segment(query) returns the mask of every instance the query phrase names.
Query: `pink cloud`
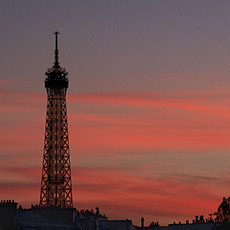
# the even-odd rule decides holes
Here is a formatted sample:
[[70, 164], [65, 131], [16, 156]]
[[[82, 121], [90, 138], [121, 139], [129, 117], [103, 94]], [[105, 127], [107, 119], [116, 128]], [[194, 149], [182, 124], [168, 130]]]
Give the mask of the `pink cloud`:
[[[219, 199], [218, 195], [212, 190], [221, 189], [217, 184], [211, 187], [205, 180], [200, 183], [196, 184], [196, 180], [188, 182], [170, 178], [147, 177], [137, 176], [125, 171], [106, 169], [78, 168], [80, 169], [74, 169], [74, 174], [76, 177], [77, 184], [75, 186], [75, 197], [77, 204], [79, 201], [81, 205], [80, 207], [88, 208], [93, 205], [101, 204], [105, 211], [112, 215], [115, 213], [120, 213], [120, 217], [124, 218], [127, 213], [135, 217], [134, 221], [137, 222], [140, 215], [145, 214], [145, 217], [150, 221], [152, 219], [164, 221], [166, 216], [169, 221], [177, 220], [177, 221], [188, 218], [191, 219], [196, 215], [203, 214], [207, 215], [210, 211], [214, 211], [216, 210]], [[116, 209], [112, 211], [109, 207], [109, 204]]]
[[[179, 161], [165, 163], [169, 159], [159, 157], [157, 162], [152, 152], [161, 154], [173, 152], [181, 152], [185, 154], [208, 152], [223, 151], [230, 151], [229, 132], [229, 124], [230, 110], [228, 105], [230, 101], [230, 94], [201, 94], [163, 95], [148, 93], [80, 93], [67, 96], [71, 152], [71, 159], [73, 159], [73, 173], [74, 195], [77, 207], [91, 207], [100, 205], [105, 212], [113, 217], [126, 218], [128, 213], [137, 223], [142, 214], [146, 216], [147, 221], [155, 220], [168, 221], [191, 219], [194, 215], [205, 214], [215, 211], [221, 196], [226, 192], [226, 181], [220, 181], [221, 176], [211, 177], [192, 177], [195, 170], [187, 172], [192, 174], [176, 176], [173, 170], [182, 167]], [[34, 94], [1, 92], [2, 100], [0, 108], [2, 114], [1, 127], [1, 139], [0, 152], [5, 155], [4, 166], [1, 170], [0, 194], [3, 199], [14, 199], [24, 204], [29, 200], [38, 202], [39, 198], [40, 177], [43, 148], [46, 98], [43, 94]], [[142, 156], [148, 150], [148, 162], [141, 161], [131, 166], [126, 162], [131, 162], [135, 158]], [[79, 161], [84, 159], [84, 163], [92, 162], [96, 165], [89, 167], [79, 167]], [[154, 173], [163, 165], [168, 165], [164, 175]], [[109, 158], [113, 151], [119, 161]], [[211, 169], [215, 175], [218, 169]], [[211, 172], [203, 170], [205, 175]], [[196, 162], [191, 163], [196, 169]], [[100, 156], [103, 162], [97, 161]], [[212, 162], [211, 158], [206, 163]]]
[[[135, 223], [138, 223], [141, 216], [144, 215], [147, 221], [156, 220], [160, 220], [163, 224], [165, 220], [170, 222], [182, 220], [190, 219], [197, 215], [203, 214], [207, 215], [211, 212], [216, 210], [220, 198], [216, 191], [220, 192], [222, 188], [217, 183], [211, 184], [204, 178], [193, 178], [193, 180], [183, 180], [179, 177], [161, 177], [152, 175], [148, 177], [144, 176], [139, 176], [135, 174], [130, 170], [115, 168], [79, 168], [73, 167], [72, 174], [74, 188], [73, 188], [75, 204], [78, 209], [85, 208], [92, 208], [100, 206], [103, 212], [113, 218], [121, 218], [125, 219], [128, 216], [133, 219]], [[3, 199], [14, 199], [21, 203], [29, 205], [29, 201], [37, 203], [39, 202], [40, 183], [39, 168], [11, 167], [5, 171], [23, 175], [22, 181], [14, 181], [12, 177], [8, 182], [0, 181], [0, 185], [1, 189], [0, 194]], [[34, 180], [28, 183], [28, 174], [34, 173]], [[218, 182], [219, 179], [211, 178]]]

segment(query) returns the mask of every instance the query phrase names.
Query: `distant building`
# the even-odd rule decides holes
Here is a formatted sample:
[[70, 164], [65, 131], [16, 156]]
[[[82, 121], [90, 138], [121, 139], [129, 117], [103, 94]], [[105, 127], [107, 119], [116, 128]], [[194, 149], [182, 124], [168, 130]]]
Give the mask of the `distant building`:
[[1, 201], [0, 206], [0, 230], [134, 230], [137, 228], [133, 225], [131, 220], [109, 220], [105, 215], [101, 215], [98, 208], [96, 208], [96, 211], [90, 210], [92, 211], [86, 210], [76, 211], [76, 209], [56, 207], [44, 207], [37, 205], [33, 206], [29, 209], [23, 209], [21, 206], [17, 207], [17, 203], [8, 199], [7, 201]]
[[14, 200], [9, 200], [5, 201], [5, 200], [0, 202], [0, 229], [3, 230], [12, 230], [14, 226], [14, 221], [17, 210], [17, 203], [14, 202]]

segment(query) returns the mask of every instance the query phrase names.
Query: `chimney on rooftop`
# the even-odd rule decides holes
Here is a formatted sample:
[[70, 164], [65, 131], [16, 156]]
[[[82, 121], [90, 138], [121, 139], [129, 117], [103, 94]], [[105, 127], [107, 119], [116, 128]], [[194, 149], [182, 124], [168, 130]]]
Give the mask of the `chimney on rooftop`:
[[144, 217], [142, 217], [141, 220], [141, 227], [144, 228]]

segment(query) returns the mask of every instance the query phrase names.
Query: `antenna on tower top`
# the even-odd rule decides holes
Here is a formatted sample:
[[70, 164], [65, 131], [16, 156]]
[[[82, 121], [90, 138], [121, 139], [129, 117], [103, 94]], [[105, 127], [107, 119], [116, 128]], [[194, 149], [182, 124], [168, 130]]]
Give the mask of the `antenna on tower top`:
[[58, 36], [59, 32], [56, 31], [54, 34], [55, 34], [55, 60], [54, 65], [55, 67], [59, 67], [59, 59], [58, 61], [59, 58], [58, 53], [59, 55], [58, 44]]

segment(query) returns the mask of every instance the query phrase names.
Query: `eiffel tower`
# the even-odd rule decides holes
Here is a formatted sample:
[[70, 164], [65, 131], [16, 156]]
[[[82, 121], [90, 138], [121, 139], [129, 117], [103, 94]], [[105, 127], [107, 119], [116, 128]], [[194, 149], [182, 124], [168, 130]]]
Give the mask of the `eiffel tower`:
[[68, 80], [67, 76], [68, 74], [65, 69], [60, 66], [59, 61], [58, 38], [59, 33], [55, 31], [55, 59], [53, 67], [48, 69], [46, 73], [45, 86], [47, 93], [47, 109], [46, 118], [45, 135], [43, 160], [41, 186], [40, 201], [40, 206], [46, 207], [50, 207], [73, 208], [72, 184], [71, 177], [70, 156], [68, 132], [67, 112], [66, 103], [66, 94], [68, 86]]

